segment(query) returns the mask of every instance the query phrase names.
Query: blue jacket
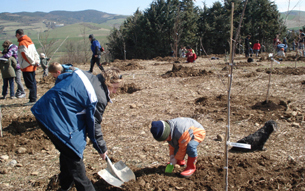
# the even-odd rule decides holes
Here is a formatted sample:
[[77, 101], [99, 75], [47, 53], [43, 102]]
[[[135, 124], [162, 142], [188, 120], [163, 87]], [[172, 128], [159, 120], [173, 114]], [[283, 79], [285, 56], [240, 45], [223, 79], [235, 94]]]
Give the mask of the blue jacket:
[[91, 49], [93, 53], [93, 57], [95, 55], [100, 55], [101, 53], [100, 48], [101, 50], [101, 46], [98, 40], [94, 39], [91, 41]]
[[103, 140], [103, 136], [100, 125], [105, 107], [110, 99], [108, 96], [108, 90], [104, 82], [104, 78], [100, 75], [95, 76], [81, 70], [75, 70], [74, 72], [70, 73], [61, 74], [57, 79], [55, 86], [42, 96], [36, 103], [31, 110], [35, 117], [52, 133], [71, 149], [81, 158], [86, 145], [86, 135], [87, 133], [92, 142], [95, 149], [100, 153], [105, 153], [107, 149], [105, 141]]

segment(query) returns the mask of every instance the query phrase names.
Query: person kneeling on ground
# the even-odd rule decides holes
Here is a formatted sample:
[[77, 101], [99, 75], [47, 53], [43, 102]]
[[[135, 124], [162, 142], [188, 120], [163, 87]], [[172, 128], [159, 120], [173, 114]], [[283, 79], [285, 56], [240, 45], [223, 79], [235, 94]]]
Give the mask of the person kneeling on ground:
[[194, 50], [190, 47], [187, 47], [187, 51], [186, 56], [187, 58], [187, 62], [195, 62], [195, 61], [197, 57], [197, 55], [196, 55]]
[[195, 120], [190, 118], [176, 118], [171, 120], [163, 121], [153, 121], [151, 125], [151, 129], [150, 130], [154, 138], [158, 141], [166, 141], [169, 143], [170, 157], [170, 161], [173, 165], [177, 164], [184, 167], [185, 163], [184, 158], [187, 153], [188, 155], [187, 167], [180, 175], [184, 177], [189, 177], [195, 172], [196, 168], [195, 164], [197, 157], [197, 147], [204, 139], [206, 135], [206, 132], [203, 126]]
[[122, 80], [118, 69], [113, 68], [107, 70], [96, 76], [78, 69], [71, 73], [62, 74], [58, 76], [55, 86], [38, 100], [31, 110], [37, 120], [40, 127], [48, 136], [60, 153], [60, 173], [59, 177], [61, 190], [69, 190], [75, 182], [76, 190], [82, 190], [91, 191], [95, 190], [91, 182], [86, 175], [85, 166], [83, 162], [83, 153], [86, 146], [86, 136], [88, 136], [102, 159], [106, 160], [107, 150], [106, 144], [101, 129], [102, 117], [108, 102], [112, 102], [109, 95], [115, 93], [122, 83]]
[[73, 71], [79, 69], [72, 66], [74, 65], [70, 64], [61, 64], [57, 62], [55, 62], [51, 64], [50, 65], [48, 69], [48, 70], [54, 78], [57, 78], [60, 74], [67, 73], [72, 73]]

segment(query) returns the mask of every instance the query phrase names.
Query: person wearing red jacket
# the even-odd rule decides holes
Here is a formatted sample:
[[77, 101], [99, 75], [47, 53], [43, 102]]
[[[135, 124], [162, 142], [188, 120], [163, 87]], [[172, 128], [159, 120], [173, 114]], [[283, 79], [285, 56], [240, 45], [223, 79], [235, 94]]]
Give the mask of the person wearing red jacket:
[[260, 45], [259, 40], [257, 40], [253, 47], [254, 52], [256, 55], [257, 58], [258, 56], [258, 54], [261, 48], [261, 43]]
[[40, 59], [39, 54], [38, 54], [34, 44], [30, 38], [26, 35], [24, 35], [24, 33], [23, 29], [19, 29], [17, 30], [16, 31], [16, 35], [15, 35], [19, 42], [18, 51], [19, 64], [22, 72], [26, 87], [29, 89], [29, 102], [25, 104], [28, 105], [32, 105], [36, 102], [37, 98], [37, 89], [35, 76], [35, 72], [37, 68], [37, 66], [39, 66]]

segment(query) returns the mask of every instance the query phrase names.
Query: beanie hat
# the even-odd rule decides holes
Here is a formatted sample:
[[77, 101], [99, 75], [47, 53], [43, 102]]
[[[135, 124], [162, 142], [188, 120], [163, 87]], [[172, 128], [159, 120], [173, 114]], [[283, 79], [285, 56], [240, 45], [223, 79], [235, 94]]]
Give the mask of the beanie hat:
[[151, 125], [151, 132], [154, 138], [158, 141], [165, 141], [167, 139], [169, 135], [171, 130], [169, 124], [167, 122], [163, 121], [153, 121]]
[[91, 35], [90, 33], [89, 38], [94, 39], [94, 35], [92, 33]]
[[44, 53], [40, 53], [40, 57], [43, 58], [45, 58], [45, 54]]

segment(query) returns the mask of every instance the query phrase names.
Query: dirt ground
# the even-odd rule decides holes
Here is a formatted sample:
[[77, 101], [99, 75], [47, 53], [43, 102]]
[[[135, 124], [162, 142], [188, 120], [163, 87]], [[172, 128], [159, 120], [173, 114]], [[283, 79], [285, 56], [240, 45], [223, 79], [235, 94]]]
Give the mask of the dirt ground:
[[[116, 60], [112, 63], [105, 64], [105, 68], [115, 66], [121, 69], [125, 83], [121, 90], [112, 97], [113, 103], [108, 105], [103, 117], [102, 129], [109, 151], [109, 155], [113, 163], [121, 160], [135, 172], [136, 180], [124, 184], [122, 188], [116, 188], [108, 184], [98, 176], [97, 172], [107, 167], [106, 161], [101, 160], [91, 144], [87, 145], [84, 155], [84, 161], [88, 175], [97, 190], [154, 190], [158, 191], [167, 190], [224, 190], [224, 141], [218, 138], [224, 136], [227, 123], [227, 88], [229, 68], [225, 61], [224, 55], [212, 55], [201, 57], [194, 63], [186, 63], [185, 59], [165, 58], [156, 58], [152, 60], [130, 60], [124, 61]], [[267, 150], [248, 153], [229, 153], [229, 190], [255, 191], [260, 190], [305, 190], [305, 145], [304, 141], [305, 133], [305, 64], [304, 59], [295, 60], [292, 52], [288, 58], [279, 64], [275, 63], [271, 75], [269, 102], [265, 103], [270, 71], [270, 60], [257, 58], [249, 64], [243, 56], [237, 54], [233, 74], [233, 79], [231, 100], [230, 131], [230, 141], [235, 142], [259, 129], [267, 120], [275, 120], [278, 126], [278, 131], [273, 132], [265, 145]], [[35, 119], [30, 110], [30, 106], [24, 106], [28, 99], [0, 100], [2, 116], [3, 137], [0, 138], [0, 190], [58, 190], [59, 154], [48, 138], [38, 127]], [[198, 155], [197, 170], [194, 175], [189, 178], [180, 178], [179, 174], [184, 168], [175, 168], [173, 174], [164, 174], [165, 166], [169, 159], [167, 143], [155, 141], [150, 132], [151, 121], [171, 119], [177, 117], [190, 117], [195, 119], [205, 127], [207, 134], [206, 138], [198, 147]], [[55, 81], [49, 76], [42, 80], [42, 68], [36, 74], [39, 98], [53, 86]], [[88, 70], [89, 64], [75, 66], [81, 69]], [[95, 65], [94, 74], [98, 74], [99, 70]], [[7, 154], [8, 160], [2, 157]], [[209, 59], [215, 56], [219, 59]]]

